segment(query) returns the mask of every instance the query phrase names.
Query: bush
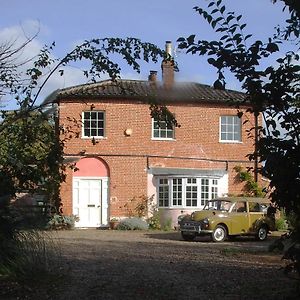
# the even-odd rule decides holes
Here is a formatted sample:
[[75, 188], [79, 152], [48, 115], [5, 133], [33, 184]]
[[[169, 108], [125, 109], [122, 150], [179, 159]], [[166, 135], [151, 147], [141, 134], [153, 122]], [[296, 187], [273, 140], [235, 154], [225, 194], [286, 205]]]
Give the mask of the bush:
[[148, 221], [149, 229], [156, 230], [160, 230], [161, 228], [160, 220], [159, 215], [158, 213], [154, 213], [154, 215], [148, 219]]
[[173, 230], [172, 229], [172, 220], [173, 219], [169, 218], [165, 220], [162, 227], [162, 230], [167, 231]]
[[56, 214], [51, 217], [46, 226], [46, 229], [53, 230], [57, 230], [68, 229], [66, 230], [74, 229], [75, 225], [75, 223], [78, 219], [78, 217], [71, 215], [73, 216], [65, 216]]
[[288, 229], [288, 225], [287, 221], [285, 217], [281, 217], [275, 220], [275, 226], [276, 230], [286, 230]]
[[140, 218], [132, 217], [134, 218], [128, 218], [121, 220], [116, 229], [119, 230], [148, 230], [148, 226], [147, 222]]

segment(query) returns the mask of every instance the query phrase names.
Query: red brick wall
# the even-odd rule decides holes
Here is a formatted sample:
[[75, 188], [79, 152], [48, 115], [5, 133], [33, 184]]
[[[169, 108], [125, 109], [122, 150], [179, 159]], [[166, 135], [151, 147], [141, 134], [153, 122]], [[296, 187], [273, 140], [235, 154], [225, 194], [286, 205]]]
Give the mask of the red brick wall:
[[[147, 162], [150, 166], [176, 167], [185, 168], [226, 169], [226, 162], [214, 162], [209, 160], [232, 160], [236, 162], [229, 163], [229, 193], [237, 193], [241, 191], [242, 185], [234, 182], [235, 172], [231, 169], [236, 165], [241, 163], [237, 161], [247, 161], [246, 155], [253, 150], [253, 139], [248, 139], [246, 131], [255, 125], [251, 114], [245, 113], [242, 120], [251, 120], [243, 126], [242, 143], [219, 143], [219, 116], [224, 115], [233, 115], [237, 113], [236, 109], [225, 106], [216, 105], [176, 104], [168, 105], [169, 109], [174, 112], [181, 127], [175, 129], [175, 140], [170, 141], [164, 140], [152, 140], [152, 124], [148, 104], [119, 100], [115, 101], [101, 100], [101, 102], [85, 100], [85, 102], [65, 102], [60, 105], [60, 125], [64, 126], [66, 130], [72, 129], [74, 133], [66, 133], [65, 154], [78, 155], [81, 151], [85, 151], [85, 155], [94, 155], [100, 157], [108, 164], [110, 171], [110, 210], [112, 215], [124, 215], [124, 204], [133, 197], [146, 194], [147, 184]], [[82, 111], [90, 111], [92, 103], [95, 110], [105, 110], [106, 127], [104, 139], [97, 139], [95, 145], [88, 139], [82, 139], [80, 120]], [[71, 213], [72, 183], [72, 171], [68, 170], [67, 182], [62, 185], [61, 191], [64, 213]], [[149, 158], [148, 163], [145, 155], [193, 157], [208, 159], [208, 161], [164, 158]], [[128, 128], [132, 129], [132, 136], [125, 136], [124, 131]], [[78, 124], [74, 123], [74, 119], [79, 120]], [[250, 164], [244, 163], [245, 166]]]

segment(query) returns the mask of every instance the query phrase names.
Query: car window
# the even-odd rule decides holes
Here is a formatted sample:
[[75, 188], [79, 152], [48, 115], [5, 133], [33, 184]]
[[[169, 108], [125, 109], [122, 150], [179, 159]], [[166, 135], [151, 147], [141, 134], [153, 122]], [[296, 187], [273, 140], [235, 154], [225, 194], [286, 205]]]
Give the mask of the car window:
[[247, 212], [246, 204], [247, 203], [243, 201], [240, 201], [236, 202], [231, 211], [234, 212], [239, 212], [237, 213]]
[[208, 201], [203, 210], [212, 210], [229, 211], [231, 206], [232, 206], [232, 202], [223, 200], [214, 200], [212, 201]]
[[262, 209], [259, 203], [253, 202], [249, 202], [249, 212], [261, 212], [262, 210]]

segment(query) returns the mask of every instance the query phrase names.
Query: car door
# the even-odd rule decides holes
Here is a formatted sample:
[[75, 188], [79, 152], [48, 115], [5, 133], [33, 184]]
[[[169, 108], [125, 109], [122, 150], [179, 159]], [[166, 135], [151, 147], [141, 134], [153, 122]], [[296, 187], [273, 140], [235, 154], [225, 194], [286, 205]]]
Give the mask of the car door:
[[250, 226], [249, 231], [252, 232], [256, 232], [256, 231], [258, 228], [260, 223], [259, 220], [261, 220], [264, 218], [265, 214], [265, 212], [264, 212], [261, 204], [256, 202], [250, 202], [248, 203], [249, 207], [249, 212]]
[[247, 210], [247, 206], [245, 201], [237, 201], [233, 207], [232, 207], [230, 212], [229, 217], [231, 220], [231, 229], [229, 233], [235, 235], [246, 233], [248, 232], [249, 228], [249, 218]]

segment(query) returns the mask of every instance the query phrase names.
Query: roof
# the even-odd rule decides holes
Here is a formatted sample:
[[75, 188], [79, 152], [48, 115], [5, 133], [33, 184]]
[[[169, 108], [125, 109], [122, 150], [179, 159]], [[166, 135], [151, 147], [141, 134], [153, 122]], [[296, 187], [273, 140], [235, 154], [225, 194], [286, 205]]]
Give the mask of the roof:
[[148, 171], [150, 174], [164, 176], [176, 176], [180, 175], [181, 177], [184, 176], [195, 176], [216, 177], [221, 178], [219, 177], [225, 176], [223, 175], [227, 172], [223, 169], [207, 169], [209, 170], [203, 169], [195, 169], [175, 168], [171, 168], [155, 167], [151, 167]]
[[167, 89], [159, 82], [155, 82], [138, 80], [117, 80], [115, 81], [109, 80], [75, 86], [63, 89], [57, 91], [55, 99], [53, 102], [64, 100], [72, 99], [72, 100], [85, 98], [94, 99], [118, 99], [123, 98], [148, 102], [157, 100], [157, 101], [194, 102], [241, 102], [245, 100], [245, 94], [236, 91], [228, 90], [217, 90], [210, 86], [193, 82], [179, 83], [174, 84], [171, 88]]
[[214, 199], [210, 200], [212, 201], [215, 200], [220, 200], [233, 202], [240, 201], [254, 202], [261, 203], [269, 203], [271, 202], [270, 199], [266, 198], [258, 197], [240, 196], [236, 196], [232, 197], [230, 196], [228, 197], [218, 197]]

